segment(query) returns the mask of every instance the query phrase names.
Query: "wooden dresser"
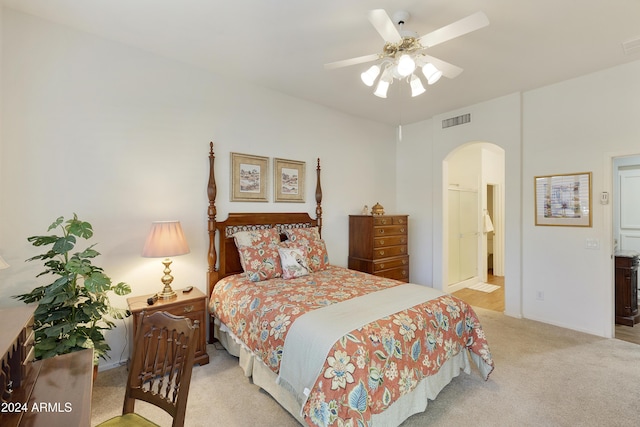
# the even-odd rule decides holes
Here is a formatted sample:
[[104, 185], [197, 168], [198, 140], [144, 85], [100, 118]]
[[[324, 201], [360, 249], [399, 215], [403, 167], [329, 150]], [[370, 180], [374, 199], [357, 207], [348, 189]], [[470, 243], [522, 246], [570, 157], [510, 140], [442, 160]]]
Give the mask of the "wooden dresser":
[[51, 427], [90, 426], [93, 371], [93, 351], [89, 349], [33, 362], [34, 348], [33, 314], [36, 305], [25, 305], [19, 307], [0, 309], [0, 348], [2, 355], [0, 378], [0, 426], [5, 427], [23, 426], [36, 427]]
[[617, 252], [615, 258], [615, 323], [629, 326], [633, 326], [640, 322], [640, 314], [638, 304], [638, 274], [639, 258], [637, 253], [628, 252]]
[[379, 276], [409, 282], [408, 226], [408, 215], [384, 215], [380, 216], [364, 215], [350, 215], [349, 220], [349, 249], [348, 268], [373, 274]]
[[209, 357], [206, 346], [206, 332], [207, 318], [206, 295], [196, 288], [194, 288], [188, 293], [183, 293], [181, 289], [176, 289], [177, 296], [173, 299], [165, 300], [158, 299], [153, 305], [148, 305], [146, 300], [154, 295], [147, 295], [132, 297], [127, 299], [128, 307], [132, 314], [133, 318], [133, 331], [131, 339], [130, 354], [133, 350], [133, 339], [135, 339], [139, 318], [145, 310], [147, 315], [157, 311], [164, 311], [177, 316], [185, 316], [193, 321], [199, 321], [199, 328], [194, 363], [195, 364], [203, 365], [209, 363]]

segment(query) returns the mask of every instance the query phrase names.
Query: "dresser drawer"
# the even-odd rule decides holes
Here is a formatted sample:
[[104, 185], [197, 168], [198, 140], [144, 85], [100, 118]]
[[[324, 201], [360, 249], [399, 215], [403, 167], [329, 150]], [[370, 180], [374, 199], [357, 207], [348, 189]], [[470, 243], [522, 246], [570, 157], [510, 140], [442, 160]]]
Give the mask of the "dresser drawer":
[[377, 237], [391, 235], [407, 235], [407, 225], [391, 225], [389, 226], [378, 226], [374, 227], [373, 231], [374, 233], [374, 237]]
[[404, 267], [400, 267], [392, 269], [382, 271], [375, 274], [378, 276], [401, 281], [408, 282], [409, 280], [409, 267], [408, 266]]
[[391, 246], [406, 245], [408, 241], [407, 235], [390, 235], [392, 236], [378, 237], [374, 238], [374, 248], [378, 248]]
[[401, 245], [399, 246], [393, 246], [380, 248], [376, 248], [373, 252], [373, 259], [379, 259], [398, 256], [407, 255], [407, 245]]
[[374, 226], [385, 225], [407, 225], [407, 216], [380, 216], [378, 217], [373, 217], [373, 222]]
[[409, 262], [409, 256], [404, 256], [402, 257], [390, 258], [386, 258], [383, 260], [378, 261], [374, 261], [373, 266], [374, 264], [374, 271], [376, 274], [384, 270], [400, 267], [408, 268]]

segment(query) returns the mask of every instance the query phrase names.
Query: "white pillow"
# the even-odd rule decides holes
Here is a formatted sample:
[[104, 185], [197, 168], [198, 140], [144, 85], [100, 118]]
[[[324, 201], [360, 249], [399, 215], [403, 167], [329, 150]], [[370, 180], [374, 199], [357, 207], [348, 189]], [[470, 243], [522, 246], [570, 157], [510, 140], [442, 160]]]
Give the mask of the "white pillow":
[[278, 250], [281, 262], [283, 278], [288, 279], [309, 275], [310, 271], [307, 261], [306, 255], [303, 249], [297, 248], [286, 248], [280, 247]]

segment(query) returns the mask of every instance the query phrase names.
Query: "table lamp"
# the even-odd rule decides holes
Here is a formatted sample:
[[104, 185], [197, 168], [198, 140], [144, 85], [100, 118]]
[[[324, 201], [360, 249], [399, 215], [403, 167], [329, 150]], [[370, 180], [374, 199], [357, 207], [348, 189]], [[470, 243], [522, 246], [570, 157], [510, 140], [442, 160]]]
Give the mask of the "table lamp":
[[166, 258], [163, 262], [164, 268], [164, 275], [161, 280], [164, 285], [163, 290], [156, 296], [161, 299], [170, 299], [175, 297], [176, 293], [172, 290], [171, 285], [173, 278], [169, 267], [172, 262], [169, 257], [188, 254], [190, 250], [186, 241], [181, 225], [179, 221], [153, 221], [142, 252], [142, 257], [157, 257]]

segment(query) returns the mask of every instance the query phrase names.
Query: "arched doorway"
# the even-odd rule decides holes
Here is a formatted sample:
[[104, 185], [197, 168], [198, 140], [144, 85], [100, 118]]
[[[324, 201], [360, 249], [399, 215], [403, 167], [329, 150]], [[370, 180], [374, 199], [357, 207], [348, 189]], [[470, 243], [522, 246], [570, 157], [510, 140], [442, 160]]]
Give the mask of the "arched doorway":
[[[479, 295], [501, 290], [487, 283], [489, 277], [504, 277], [504, 202], [505, 152], [500, 146], [485, 142], [470, 142], [451, 151], [443, 162], [443, 216], [445, 229], [443, 234], [445, 251], [444, 269], [445, 290], [450, 293], [471, 289], [470, 295], [477, 291]], [[501, 305], [492, 304], [486, 308], [504, 307], [504, 293], [502, 288]]]

